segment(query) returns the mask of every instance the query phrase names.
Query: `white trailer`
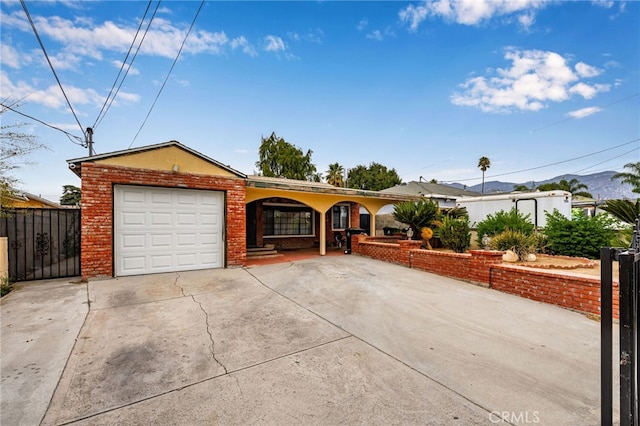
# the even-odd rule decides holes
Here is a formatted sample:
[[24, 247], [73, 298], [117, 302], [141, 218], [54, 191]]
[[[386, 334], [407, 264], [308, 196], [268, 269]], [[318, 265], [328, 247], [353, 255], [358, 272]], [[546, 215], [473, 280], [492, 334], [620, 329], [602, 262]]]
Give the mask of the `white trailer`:
[[551, 213], [556, 210], [569, 219], [571, 218], [571, 192], [563, 191], [553, 190], [555, 191], [533, 192], [516, 192], [505, 194], [490, 195], [475, 197], [470, 197], [458, 198], [456, 202], [456, 207], [465, 207], [468, 211], [471, 226], [475, 227], [478, 222], [485, 220], [489, 214], [494, 214], [502, 210], [508, 212], [515, 207], [519, 213], [525, 215], [529, 214], [531, 220], [535, 226], [541, 228], [546, 226], [546, 219], [545, 212]]

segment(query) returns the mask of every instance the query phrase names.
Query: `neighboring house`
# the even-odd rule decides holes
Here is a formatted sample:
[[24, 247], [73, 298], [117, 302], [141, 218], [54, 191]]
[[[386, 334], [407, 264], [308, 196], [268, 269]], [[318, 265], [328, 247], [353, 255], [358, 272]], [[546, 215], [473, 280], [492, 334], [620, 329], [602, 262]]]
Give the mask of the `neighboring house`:
[[8, 201], [1, 207], [10, 208], [54, 208], [56, 209], [63, 208], [60, 204], [50, 201], [30, 193], [24, 192], [19, 192], [12, 196], [8, 198]]
[[464, 197], [482, 196], [482, 194], [476, 192], [436, 183], [411, 181], [380, 191], [383, 193], [388, 193], [408, 195], [425, 197], [437, 201], [441, 208], [451, 208], [456, 206], [456, 199]]
[[[359, 227], [359, 210], [361, 206], [374, 216], [382, 207], [416, 197], [333, 187], [327, 184], [257, 176], [248, 176], [175, 141], [70, 160], [69, 168], [82, 179], [82, 241], [81, 260], [83, 277], [136, 275], [150, 273], [241, 266], [246, 264], [247, 247], [261, 246], [268, 242], [281, 249], [316, 247], [323, 256], [336, 237], [336, 232], [344, 233], [347, 227]], [[376, 229], [374, 219], [370, 229]]]

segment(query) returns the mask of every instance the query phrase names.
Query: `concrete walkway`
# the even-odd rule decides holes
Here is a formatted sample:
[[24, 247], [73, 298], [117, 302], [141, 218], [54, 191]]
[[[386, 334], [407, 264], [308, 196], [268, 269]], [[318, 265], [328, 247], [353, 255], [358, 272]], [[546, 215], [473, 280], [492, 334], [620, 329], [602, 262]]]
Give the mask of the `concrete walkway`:
[[43, 418], [66, 364], [89, 309], [87, 288], [87, 284], [71, 283], [67, 278], [18, 284], [14, 290], [0, 300], [0, 425], [38, 425]]
[[[50, 352], [65, 353], [69, 358], [50, 405], [40, 401], [43, 424], [274, 424], [429, 424], [438, 425], [501, 424], [597, 425], [599, 421], [599, 323], [572, 312], [446, 278], [358, 256], [332, 256], [239, 269], [209, 270], [122, 278], [89, 282], [90, 311], [74, 348], [50, 342]], [[5, 395], [22, 394], [23, 381], [15, 371], [20, 359], [5, 361], [5, 354], [20, 346], [20, 338], [7, 338], [6, 312], [15, 312], [21, 301], [43, 295], [19, 291], [2, 303], [2, 424], [38, 424], [41, 414], [17, 423], [4, 418]], [[85, 312], [70, 299], [64, 302], [65, 310], [77, 310], [81, 319]], [[23, 408], [14, 402], [5, 404], [16, 412]], [[76, 318], [68, 318], [69, 323], [82, 324]]]

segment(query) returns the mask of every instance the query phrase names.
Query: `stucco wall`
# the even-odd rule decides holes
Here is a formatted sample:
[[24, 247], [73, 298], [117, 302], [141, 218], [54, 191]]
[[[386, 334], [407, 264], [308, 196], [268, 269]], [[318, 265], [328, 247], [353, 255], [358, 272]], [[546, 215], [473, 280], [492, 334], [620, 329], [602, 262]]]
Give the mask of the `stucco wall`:
[[113, 275], [113, 191], [114, 185], [125, 184], [190, 189], [216, 190], [225, 192], [226, 246], [226, 266], [243, 266], [246, 262], [246, 223], [245, 206], [246, 192], [244, 179], [213, 176], [138, 169], [102, 164], [82, 163], [82, 232], [81, 265], [83, 278]]

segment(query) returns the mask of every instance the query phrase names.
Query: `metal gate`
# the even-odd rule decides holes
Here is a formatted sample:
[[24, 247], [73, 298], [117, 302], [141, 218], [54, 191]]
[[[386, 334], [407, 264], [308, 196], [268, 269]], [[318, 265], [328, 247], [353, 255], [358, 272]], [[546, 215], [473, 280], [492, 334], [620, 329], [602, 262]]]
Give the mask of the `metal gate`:
[[8, 237], [8, 250], [9, 278], [13, 281], [23, 281], [75, 276], [80, 275], [80, 209], [75, 208], [63, 209], [52, 209], [26, 208], [24, 209], [4, 209], [0, 222], [0, 237]]
[[611, 425], [613, 420], [613, 340], [612, 326], [613, 320], [612, 263], [616, 259], [619, 263], [619, 357], [619, 370], [620, 390], [619, 405], [621, 426], [638, 426], [639, 419], [638, 396], [638, 385], [640, 378], [638, 367], [638, 341], [640, 286], [640, 219], [637, 219], [630, 249], [606, 248], [601, 248], [601, 396], [602, 400], [601, 409], [601, 425]]

